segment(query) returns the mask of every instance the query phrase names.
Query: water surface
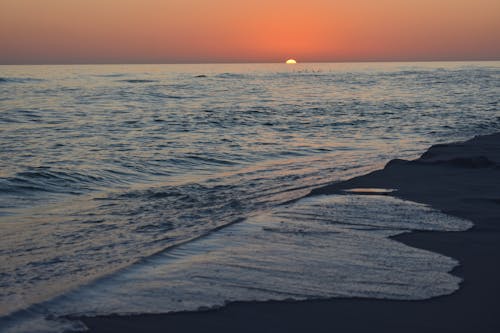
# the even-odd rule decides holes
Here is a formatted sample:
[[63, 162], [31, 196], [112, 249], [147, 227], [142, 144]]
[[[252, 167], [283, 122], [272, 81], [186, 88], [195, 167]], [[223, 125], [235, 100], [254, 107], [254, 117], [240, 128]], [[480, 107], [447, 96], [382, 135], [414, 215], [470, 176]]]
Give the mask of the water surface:
[[393, 158], [415, 158], [431, 144], [460, 140], [500, 130], [499, 94], [500, 90], [500, 64], [496, 62], [461, 63], [301, 64], [293, 67], [280, 64], [199, 65], [27, 66], [0, 66], [0, 317], [55, 297], [178, 244], [209, 233], [215, 229], [250, 216], [264, 215], [291, 199], [299, 198], [315, 187], [372, 170]]

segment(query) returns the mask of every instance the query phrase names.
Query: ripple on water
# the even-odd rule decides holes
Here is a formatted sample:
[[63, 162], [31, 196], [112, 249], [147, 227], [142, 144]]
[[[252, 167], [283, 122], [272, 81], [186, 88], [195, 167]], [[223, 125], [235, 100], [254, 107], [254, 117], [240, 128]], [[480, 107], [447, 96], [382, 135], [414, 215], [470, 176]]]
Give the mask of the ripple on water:
[[[0, 86], [0, 224], [3, 228], [0, 246], [1, 276], [0, 301], [2, 313], [45, 300], [70, 285], [76, 286], [170, 246], [203, 234], [245, 216], [268, 209], [306, 194], [314, 186], [364, 173], [394, 158], [414, 158], [432, 144], [466, 139], [471, 136], [500, 130], [498, 111], [498, 85], [500, 74], [498, 63], [435, 63], [428, 64], [302, 64], [291, 71], [281, 65], [80, 66], [2, 66]], [[268, 216], [270, 224], [258, 234], [251, 219], [240, 226], [256, 238], [309, 240], [323, 232], [341, 241], [348, 233], [345, 224], [342, 231], [299, 232], [297, 223], [285, 222], [290, 228], [282, 230], [274, 221], [307, 218], [305, 211], [287, 211]], [[367, 238], [368, 231], [393, 230], [396, 225], [379, 225], [377, 229], [368, 221], [350, 233], [385, 249], [387, 239]], [[212, 251], [210, 264], [218, 263], [222, 252]], [[453, 283], [440, 273], [445, 278], [444, 291], [450, 291]], [[202, 257], [179, 254], [185, 262]], [[300, 284], [292, 294], [307, 295]], [[231, 290], [243, 290], [231, 281]], [[360, 291], [367, 292], [367, 285], [359, 284]], [[182, 306], [194, 305], [187, 297]], [[391, 290], [380, 286], [380, 295]], [[277, 261], [261, 253], [263, 260]], [[234, 296], [251, 295], [234, 291]], [[262, 291], [262, 298], [269, 297], [268, 291]], [[275, 287], [262, 284], [261, 290]], [[45, 263], [28, 267], [27, 263]], [[229, 295], [221, 295], [217, 303]], [[64, 260], [57, 260], [63, 252]]]

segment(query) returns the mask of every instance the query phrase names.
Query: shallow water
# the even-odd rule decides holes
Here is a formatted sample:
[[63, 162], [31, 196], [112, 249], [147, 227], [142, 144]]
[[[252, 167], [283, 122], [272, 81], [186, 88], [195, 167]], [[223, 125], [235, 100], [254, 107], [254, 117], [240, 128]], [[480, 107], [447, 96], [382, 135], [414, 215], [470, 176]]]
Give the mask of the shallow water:
[[259, 65], [5, 66], [0, 66], [0, 226], [0, 316], [46, 300], [177, 244], [208, 233], [216, 228], [277, 207], [281, 203], [300, 197], [316, 186], [372, 170], [394, 157], [413, 158], [433, 143], [466, 139], [472, 136], [500, 130], [499, 94], [500, 64], [496, 62], [476, 63], [431, 63]]
[[12, 332], [19, 331], [19, 322], [25, 325], [24, 330], [41, 329], [48, 331], [84, 328], [79, 321], [44, 319], [50, 317], [85, 316], [117, 314], [164, 313], [212, 308], [236, 301], [299, 300], [339, 297], [357, 297], [416, 300], [449, 294], [457, 290], [461, 279], [448, 273], [458, 264], [456, 260], [424, 250], [412, 248], [388, 238], [398, 234], [415, 230], [461, 231], [473, 226], [470, 222], [449, 216], [422, 205], [382, 195], [353, 195], [348, 194], [306, 198], [291, 204], [281, 206], [226, 227], [148, 258], [123, 270], [32, 308], [11, 319]]

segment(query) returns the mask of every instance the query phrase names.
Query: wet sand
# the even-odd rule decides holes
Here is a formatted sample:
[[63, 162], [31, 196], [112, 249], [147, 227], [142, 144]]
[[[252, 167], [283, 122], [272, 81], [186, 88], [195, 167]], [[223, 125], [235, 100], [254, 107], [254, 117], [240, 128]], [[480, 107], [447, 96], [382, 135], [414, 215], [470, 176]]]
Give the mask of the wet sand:
[[500, 133], [478, 137], [466, 142], [434, 146], [415, 161], [393, 160], [382, 170], [314, 190], [310, 195], [335, 193], [349, 188], [393, 188], [399, 190], [391, 194], [400, 198], [427, 204], [446, 213], [471, 220], [476, 226], [465, 232], [414, 232], [396, 236], [395, 239], [408, 245], [444, 254], [459, 260], [462, 264], [452, 272], [464, 279], [460, 289], [452, 295], [421, 301], [399, 301], [368, 299], [336, 299], [308, 301], [231, 303], [223, 308], [205, 311], [156, 315], [112, 316], [81, 318], [91, 332], [320, 332], [500, 332], [500, 196]]

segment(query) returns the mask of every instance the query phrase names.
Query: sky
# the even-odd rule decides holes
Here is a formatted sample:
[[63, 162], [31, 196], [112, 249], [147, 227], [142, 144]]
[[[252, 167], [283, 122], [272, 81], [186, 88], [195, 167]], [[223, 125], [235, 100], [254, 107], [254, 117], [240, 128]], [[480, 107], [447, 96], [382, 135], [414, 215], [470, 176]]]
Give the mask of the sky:
[[500, 60], [500, 0], [255, 0], [251, 1], [235, 0], [0, 0], [0, 64], [117, 63], [194, 63], [217, 62], [280, 62], [292, 57], [303, 62], [338, 61], [496, 60]]

